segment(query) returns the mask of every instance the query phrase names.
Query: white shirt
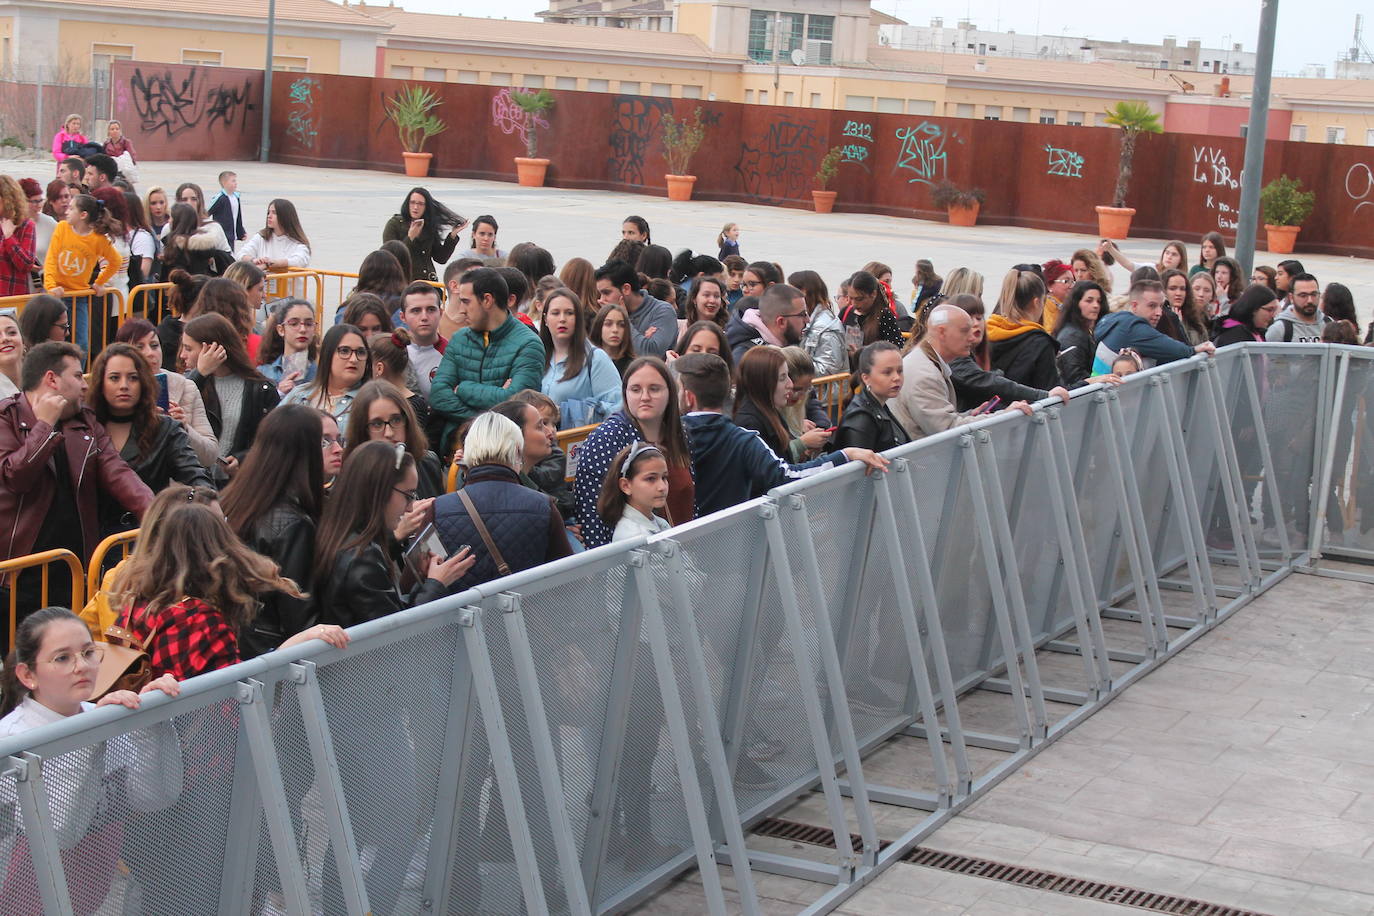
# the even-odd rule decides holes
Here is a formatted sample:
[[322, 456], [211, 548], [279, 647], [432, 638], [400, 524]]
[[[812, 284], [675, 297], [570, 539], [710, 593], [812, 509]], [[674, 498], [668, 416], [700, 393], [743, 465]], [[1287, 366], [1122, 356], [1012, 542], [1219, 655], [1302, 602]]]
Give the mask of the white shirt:
[[612, 543], [629, 539], [642, 535], [649, 536], [667, 530], [671, 527], [667, 520], [656, 515], [646, 516], [627, 502], [624, 511], [614, 530]]
[[442, 360], [443, 355], [433, 346], [423, 347], [417, 344], [411, 343], [407, 348], [410, 363], [415, 373], [419, 391], [427, 399], [429, 398], [432, 380]]
[[238, 253], [237, 259], [251, 261], [261, 257], [273, 260], [284, 260], [290, 269], [298, 269], [308, 267], [311, 259], [311, 251], [308, 246], [288, 236], [274, 233], [270, 239], [264, 240], [260, 233], [253, 233], [244, 243]]

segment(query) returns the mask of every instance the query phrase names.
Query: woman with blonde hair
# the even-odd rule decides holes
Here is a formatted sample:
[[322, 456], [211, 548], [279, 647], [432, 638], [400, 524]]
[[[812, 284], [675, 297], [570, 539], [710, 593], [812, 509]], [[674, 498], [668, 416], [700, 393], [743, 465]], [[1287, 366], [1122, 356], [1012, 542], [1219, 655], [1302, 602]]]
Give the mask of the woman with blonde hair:
[[1035, 272], [1027, 270], [1008, 271], [995, 312], [987, 321], [991, 368], [1000, 370], [1009, 378], [1024, 385], [1044, 390], [1060, 386], [1061, 382], [1057, 364], [1058, 344], [1041, 325], [1046, 291], [1043, 281]]
[[1074, 252], [1070, 261], [1077, 283], [1088, 279], [1096, 283], [1110, 294], [1112, 290], [1112, 283], [1110, 273], [1099, 255], [1093, 250], [1084, 248]]
[[959, 267], [950, 271], [943, 281], [942, 292], [945, 297], [950, 300], [961, 294], [968, 294], [982, 299], [984, 284], [984, 278], [982, 274], [965, 267]]
[[19, 296], [29, 294], [32, 274], [36, 264], [36, 222], [29, 217], [29, 201], [18, 181], [8, 175], [0, 174], [0, 296]]

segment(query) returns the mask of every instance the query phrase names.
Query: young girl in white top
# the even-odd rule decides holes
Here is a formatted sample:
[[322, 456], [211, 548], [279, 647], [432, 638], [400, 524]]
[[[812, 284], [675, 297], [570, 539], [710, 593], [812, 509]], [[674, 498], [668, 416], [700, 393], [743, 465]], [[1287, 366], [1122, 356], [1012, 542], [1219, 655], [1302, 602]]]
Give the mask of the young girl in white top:
[[668, 467], [665, 457], [657, 447], [645, 441], [638, 441], [624, 448], [611, 463], [597, 505], [598, 513], [606, 524], [614, 529], [612, 543], [644, 535], [651, 535], [668, 529], [671, 523], [657, 513], [665, 511], [669, 489]]
[[[43, 773], [50, 802], [51, 824], [65, 862], [77, 863], [68, 874], [78, 912], [92, 912], [107, 895], [120, 866], [120, 806], [111, 801], [122, 796], [135, 812], [153, 812], [167, 808], [182, 794], [183, 766], [177, 736], [169, 720], [146, 728], [43, 759]], [[147, 684], [139, 694], [126, 690], [111, 692], [90, 703], [103, 652], [84, 622], [68, 609], [51, 607], [31, 613], [20, 622], [15, 635], [15, 647], [4, 664], [0, 740], [103, 706], [120, 705], [136, 710], [142, 694], [156, 689], [176, 697], [180, 684], [169, 674]], [[22, 825], [13, 780], [0, 781], [0, 836], [13, 836]], [[0, 899], [25, 899], [27, 869], [14, 867], [13, 856], [28, 855], [17, 846], [4, 852], [9, 863], [9, 886], [0, 886]]]

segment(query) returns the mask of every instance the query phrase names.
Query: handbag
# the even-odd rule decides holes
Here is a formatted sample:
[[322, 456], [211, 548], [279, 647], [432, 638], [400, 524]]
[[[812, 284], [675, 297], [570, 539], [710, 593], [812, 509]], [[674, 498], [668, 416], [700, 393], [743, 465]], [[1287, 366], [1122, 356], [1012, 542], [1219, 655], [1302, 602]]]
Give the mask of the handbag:
[[460, 489], [457, 493], [466, 511], [496, 566], [499, 575], [503, 577], [511, 574], [511, 570], [497, 547], [466, 490]]
[[147, 640], [139, 642], [130, 631], [117, 625], [112, 625], [105, 630], [104, 654], [89, 699], [93, 702], [109, 693], [120, 690], [129, 690], [137, 693], [152, 680], [152, 667], [147, 648], [156, 632], [156, 627], [149, 634]]

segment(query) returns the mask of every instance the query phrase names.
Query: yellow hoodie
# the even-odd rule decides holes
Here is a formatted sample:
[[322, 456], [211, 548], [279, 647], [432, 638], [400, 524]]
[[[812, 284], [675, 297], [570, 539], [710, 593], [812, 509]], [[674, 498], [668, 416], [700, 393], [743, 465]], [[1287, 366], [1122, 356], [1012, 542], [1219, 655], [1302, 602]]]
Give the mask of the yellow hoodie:
[[92, 286], [91, 275], [98, 265], [102, 268], [94, 284], [107, 285], [121, 267], [122, 259], [108, 239], [100, 233], [92, 231], [84, 235], [78, 234], [66, 220], [58, 223], [48, 247], [44, 268], [44, 288], [50, 290], [59, 287], [66, 291], [86, 289]]
[[1044, 326], [1038, 323], [1014, 321], [1004, 316], [994, 313], [987, 318], [987, 336], [990, 342], [1006, 341], [1018, 336], [1035, 331], [1045, 331]]

